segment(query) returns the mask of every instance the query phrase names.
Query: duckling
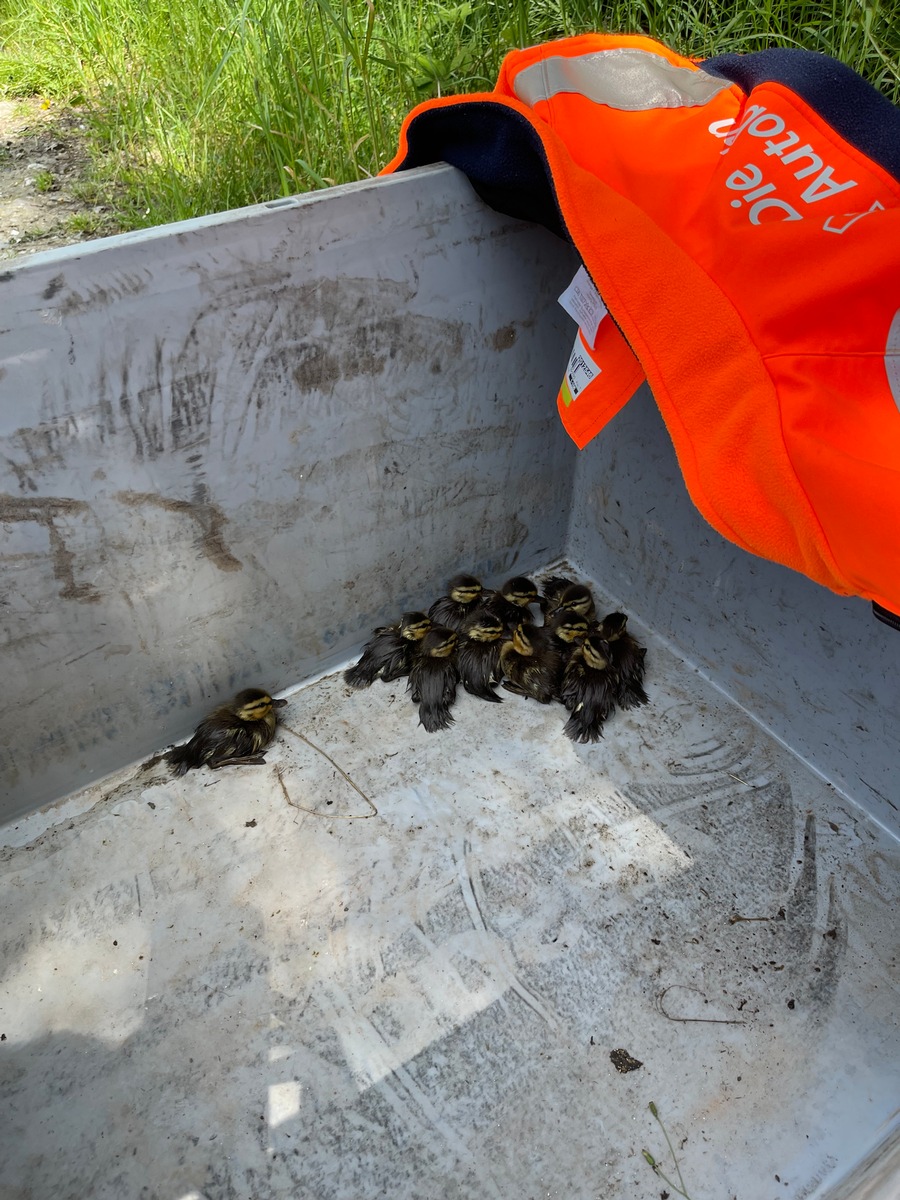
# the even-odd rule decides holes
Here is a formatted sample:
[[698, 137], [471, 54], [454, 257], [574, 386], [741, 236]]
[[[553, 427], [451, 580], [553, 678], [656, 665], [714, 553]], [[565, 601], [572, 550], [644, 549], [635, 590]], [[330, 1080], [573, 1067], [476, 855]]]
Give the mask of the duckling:
[[503, 621], [486, 608], [482, 608], [466, 622], [458, 648], [458, 664], [461, 680], [466, 691], [475, 696], [491, 702], [502, 702], [492, 686], [501, 679], [500, 662], [500, 648], [504, 633]]
[[563, 608], [555, 611], [546, 619], [543, 627], [551, 638], [560, 655], [563, 668], [567, 665], [578, 645], [589, 633], [589, 621], [573, 610]]
[[565, 589], [577, 582], [569, 578], [557, 576], [551, 576], [544, 581], [542, 585], [541, 594], [538, 599], [538, 603], [545, 616], [558, 606], [559, 597]]
[[533, 627], [521, 621], [513, 632], [511, 639], [504, 642], [501, 648], [500, 657], [501, 668], [505, 677], [502, 686], [511, 692], [536, 699], [541, 703], [548, 703], [555, 698], [560, 681], [562, 662], [560, 654], [543, 628]]
[[247, 688], [238, 693], [231, 702], [219, 706], [199, 724], [190, 741], [167, 752], [160, 757], [171, 766], [176, 776], [182, 776], [189, 770], [206, 765], [214, 769], [225, 765], [262, 764], [266, 760], [258, 752], [268, 745], [274, 735], [277, 718], [276, 710], [287, 704], [285, 699], [274, 699], [263, 689]]
[[571, 740], [582, 743], [597, 742], [602, 736], [602, 726], [614, 709], [617, 681], [609, 645], [598, 633], [591, 633], [574, 652], [566, 668], [560, 689], [560, 696], [570, 714], [563, 731]]
[[485, 600], [485, 607], [502, 620], [507, 630], [511, 632], [520, 622], [531, 623], [531, 615], [528, 611], [529, 606], [538, 600], [538, 591], [536, 586], [531, 580], [524, 577], [514, 577], [503, 584], [499, 590], [488, 593]]
[[586, 585], [574, 583], [563, 590], [559, 595], [554, 611], [561, 609], [569, 609], [584, 617], [590, 622], [594, 622], [596, 618], [596, 611], [592, 593]]
[[572, 608], [559, 608], [544, 621], [544, 628], [557, 644], [557, 648], [567, 661], [578, 642], [583, 642], [590, 632], [590, 626], [587, 617], [583, 617]]
[[427, 615], [421, 612], [408, 612], [403, 614], [399, 622], [393, 625], [376, 628], [371, 639], [366, 643], [359, 661], [344, 672], [345, 683], [354, 688], [361, 689], [370, 686], [377, 677], [389, 682], [408, 675], [416, 646], [423, 638], [432, 624]]
[[456, 631], [435, 624], [425, 635], [412, 664], [407, 685], [413, 702], [419, 705], [419, 722], [429, 733], [448, 728], [454, 721], [450, 709], [455, 700], [459, 674], [455, 656], [458, 639]]
[[482, 598], [483, 586], [478, 579], [470, 575], [460, 574], [452, 578], [448, 584], [448, 594], [435, 601], [427, 612], [434, 626], [442, 626], [459, 633], [467, 619], [475, 610]]
[[598, 625], [598, 632], [609, 644], [612, 656], [612, 661], [618, 677], [616, 702], [621, 709], [629, 709], [648, 703], [649, 699], [643, 685], [646, 650], [633, 636], [626, 632], [627, 616], [619, 611], [607, 615]]

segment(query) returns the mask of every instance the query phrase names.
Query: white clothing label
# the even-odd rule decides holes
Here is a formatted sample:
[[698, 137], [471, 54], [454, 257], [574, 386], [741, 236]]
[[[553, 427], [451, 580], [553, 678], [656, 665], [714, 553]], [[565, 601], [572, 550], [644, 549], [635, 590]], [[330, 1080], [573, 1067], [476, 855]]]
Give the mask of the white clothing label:
[[581, 337], [577, 335], [566, 370], [563, 389], [564, 400], [567, 405], [577, 398], [581, 391], [597, 377], [602, 372], [599, 366], [588, 353]]
[[588, 345], [594, 346], [600, 322], [607, 314], [607, 309], [585, 268], [581, 266], [569, 286], [559, 298], [559, 302], [565, 310], [578, 324]]

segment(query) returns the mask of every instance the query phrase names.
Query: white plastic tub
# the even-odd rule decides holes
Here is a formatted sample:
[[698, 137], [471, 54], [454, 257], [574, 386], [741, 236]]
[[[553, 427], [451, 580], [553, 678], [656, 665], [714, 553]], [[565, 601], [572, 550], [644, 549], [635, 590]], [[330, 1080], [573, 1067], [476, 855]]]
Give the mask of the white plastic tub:
[[[652, 399], [645, 391], [580, 455], [559, 428], [553, 402], [573, 331], [555, 300], [575, 269], [571, 250], [543, 232], [488, 211], [452, 169], [438, 168], [35, 257], [0, 282], [0, 392], [4, 605], [2, 932], [0, 956], [0, 1196], [15, 1198], [187, 1198], [650, 1200], [674, 1189], [649, 1166], [644, 1150], [695, 1200], [895, 1200], [898, 1184], [897, 861], [897, 634], [873, 621], [863, 601], [844, 601], [721, 540], [692, 509]], [[506, 695], [502, 707], [461, 695], [451, 731], [426, 735], [400, 683], [350, 693], [337, 671], [384, 618], [433, 599], [453, 572], [472, 569], [489, 584], [567, 561], [609, 608], [623, 606], [648, 648], [649, 707], [613, 717], [599, 746], [575, 746], [562, 735], [562, 711]], [[267, 765], [176, 779], [128, 764], [188, 732], [212, 703], [251, 683], [290, 693]], [[643, 1065], [620, 1074], [609, 1055], [621, 1048]], [[297, 733], [316, 742], [367, 798]]]

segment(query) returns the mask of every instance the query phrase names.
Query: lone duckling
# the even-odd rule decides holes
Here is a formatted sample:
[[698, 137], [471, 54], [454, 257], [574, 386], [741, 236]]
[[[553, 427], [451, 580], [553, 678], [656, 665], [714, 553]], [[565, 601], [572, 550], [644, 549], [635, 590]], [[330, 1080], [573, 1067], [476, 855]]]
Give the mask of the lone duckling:
[[519, 623], [532, 621], [528, 610], [530, 605], [538, 600], [539, 596], [537, 588], [533, 581], [525, 577], [514, 577], [503, 584], [499, 590], [488, 593], [485, 600], [485, 607], [502, 620], [507, 630], [511, 632]]
[[461, 680], [466, 691], [483, 700], [494, 702], [502, 702], [493, 687], [501, 679], [500, 658], [500, 647], [505, 632], [502, 620], [486, 608], [482, 608], [466, 622], [459, 644], [457, 658]]
[[555, 699], [561, 676], [562, 662], [560, 654], [543, 628], [528, 626], [520, 621], [509, 640], [502, 644], [500, 656], [501, 668], [505, 677], [502, 686], [510, 692], [533, 698], [545, 704]]
[[633, 636], [626, 632], [627, 616], [620, 612], [614, 612], [603, 618], [598, 627], [598, 632], [609, 644], [613, 663], [618, 679], [616, 702], [620, 708], [627, 710], [648, 703], [649, 699], [643, 685], [646, 650]]
[[560, 696], [570, 714], [563, 731], [573, 741], [583, 743], [598, 742], [602, 736], [602, 727], [614, 709], [617, 684], [617, 680], [609, 645], [598, 633], [591, 633], [574, 652], [565, 670], [560, 690]]
[[412, 664], [407, 685], [413, 702], [419, 706], [419, 722], [429, 733], [448, 728], [455, 721], [450, 710], [455, 700], [459, 674], [455, 654], [459, 635], [449, 628], [435, 625], [425, 635]]
[[482, 599], [483, 587], [480, 581], [472, 575], [460, 574], [452, 578], [448, 584], [448, 594], [435, 601], [428, 611], [428, 615], [434, 626], [441, 626], [459, 633]]
[[375, 629], [372, 638], [364, 645], [362, 655], [358, 662], [344, 672], [344, 680], [350, 687], [361, 689], [369, 686], [378, 678], [390, 682], [408, 675], [416, 648], [432, 625], [427, 615], [421, 612], [406, 612], [396, 624]]
[[249, 687], [239, 692], [232, 701], [218, 707], [198, 725], [192, 738], [185, 744], [174, 748], [160, 757], [171, 766], [175, 776], [182, 776], [189, 770], [207, 766], [213, 769], [226, 765], [261, 764], [266, 760], [259, 752], [269, 744], [274, 735], [277, 719], [276, 709], [287, 705], [286, 699], [273, 699], [265, 690]]

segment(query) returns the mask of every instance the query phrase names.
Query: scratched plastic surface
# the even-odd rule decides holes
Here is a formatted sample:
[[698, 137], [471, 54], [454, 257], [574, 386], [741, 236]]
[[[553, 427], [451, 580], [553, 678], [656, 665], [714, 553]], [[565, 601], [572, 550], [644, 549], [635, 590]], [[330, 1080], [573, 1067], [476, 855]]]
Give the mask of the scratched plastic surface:
[[[645, 1148], [677, 1184], [676, 1165], [648, 1105], [654, 1102], [693, 1200], [801, 1200], [822, 1196], [897, 1123], [896, 843], [651, 636], [648, 709], [614, 716], [602, 745], [577, 748], [562, 735], [562, 710], [510, 697], [491, 707], [462, 694], [448, 734], [424, 734], [400, 683], [351, 694], [336, 674], [295, 691], [266, 767], [192, 774], [180, 782], [129, 770], [3, 830], [3, 870], [9, 884], [2, 928], [0, 1193], [5, 1197], [302, 1200], [521, 1200], [653, 1200], [672, 1188], [647, 1165]], [[315, 740], [370, 798], [372, 806], [292, 730]], [[609, 1057], [620, 1048], [644, 1065], [620, 1074]]]

